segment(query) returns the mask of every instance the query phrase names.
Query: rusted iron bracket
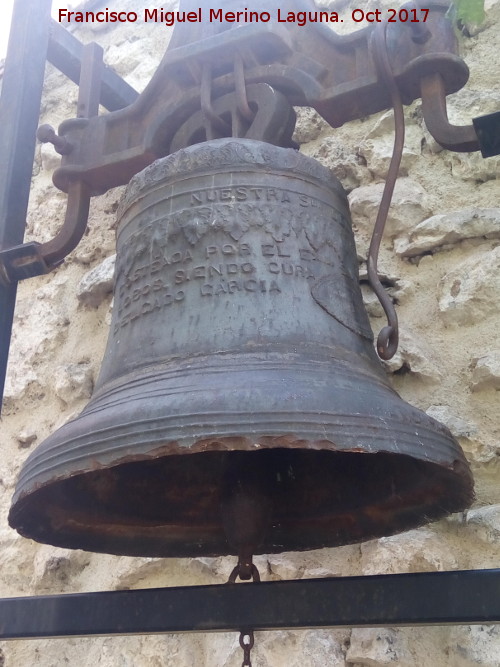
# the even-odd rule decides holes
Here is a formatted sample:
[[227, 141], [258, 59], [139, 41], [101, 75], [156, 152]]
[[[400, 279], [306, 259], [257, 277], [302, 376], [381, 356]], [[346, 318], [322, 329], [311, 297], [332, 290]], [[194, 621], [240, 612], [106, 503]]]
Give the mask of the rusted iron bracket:
[[230, 584], [179, 587], [0, 599], [0, 639], [39, 638], [219, 631], [226, 632], [249, 628], [259, 631], [266, 630], [340, 627], [412, 626], [456, 624], [500, 624], [500, 570], [491, 570], [461, 571], [328, 578], [254, 583], [250, 585]]
[[[342, 37], [320, 23], [301, 26], [271, 22], [262, 24], [225, 25], [222, 32], [200, 38], [194, 24], [178, 24], [168, 48], [152, 80], [133, 104], [124, 109], [94, 118], [84, 128], [73, 120], [62, 122], [58, 132], [74, 144], [74, 151], [63, 157], [61, 167], [54, 173], [54, 184], [65, 192], [73, 179], [81, 179], [87, 183], [92, 194], [99, 194], [110, 188], [127, 183], [133, 175], [156, 159], [172, 152], [172, 140], [185, 120], [201, 109], [200, 93], [203, 67], [212, 67], [212, 94], [214, 98], [235, 91], [235, 55], [244, 63], [246, 84], [267, 83], [286, 97], [290, 104], [313, 107], [334, 127], [390, 107], [390, 94], [381, 80], [372, 56], [372, 27]], [[468, 80], [468, 68], [458, 56], [456, 38], [451, 23], [446, 16], [448, 2], [429, 2], [426, 41], [413, 39], [411, 24], [392, 23], [387, 26], [387, 49], [396, 82], [404, 103], [408, 104], [421, 95], [421, 80], [430, 74], [439, 74], [445, 94], [458, 91]], [[303, 9], [304, 1], [311, 10], [314, 3], [304, 0], [293, 0], [291, 9]], [[189, 2], [181, 3], [181, 9], [189, 9]]]
[[427, 128], [431, 134], [442, 147], [449, 150], [461, 152], [476, 151], [480, 149], [478, 137], [472, 124], [468, 126], [456, 126], [449, 123], [447, 114], [445, 82], [439, 72], [433, 72], [422, 77], [421, 82], [422, 109]]
[[[48, 272], [61, 263], [66, 256], [77, 246], [83, 235], [87, 225], [90, 202], [90, 194], [87, 186], [83, 181], [75, 180], [69, 186], [64, 224], [54, 238], [45, 243], [33, 242], [12, 247], [0, 252], [0, 281], [7, 284]], [[79, 116], [77, 120], [84, 126], [88, 118], [97, 115], [100, 101], [102, 62], [103, 49], [95, 43], [89, 43], [82, 49], [82, 60], [79, 81], [79, 93], [77, 105]], [[38, 138], [54, 143], [56, 150], [62, 154], [70, 154], [73, 148], [72, 143], [66, 139], [58, 136], [49, 126], [42, 126], [37, 133]]]

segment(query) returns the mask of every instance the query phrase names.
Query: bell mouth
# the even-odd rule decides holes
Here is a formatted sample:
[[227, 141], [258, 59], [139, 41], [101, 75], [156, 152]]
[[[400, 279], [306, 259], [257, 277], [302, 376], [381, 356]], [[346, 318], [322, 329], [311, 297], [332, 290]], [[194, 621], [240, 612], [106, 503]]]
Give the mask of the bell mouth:
[[[10, 512], [9, 523], [23, 535], [52, 545], [120, 555], [159, 557], [190, 557], [238, 554], [224, 527], [224, 506], [234, 490], [250, 484], [255, 492], [255, 506], [265, 497], [266, 529], [252, 549], [255, 554], [306, 550], [343, 545], [394, 534], [466, 508], [473, 498], [472, 483], [467, 466], [458, 459], [452, 469], [399, 454], [332, 451], [332, 443], [308, 443], [287, 438], [286, 447], [265, 448], [248, 440], [246, 450], [226, 451], [236, 443], [232, 440], [204, 443], [212, 451], [164, 456], [153, 459], [125, 463], [77, 475], [50, 484], [18, 499]], [[243, 509], [235, 522], [248, 522], [248, 511]], [[256, 508], [250, 502], [250, 514]]]

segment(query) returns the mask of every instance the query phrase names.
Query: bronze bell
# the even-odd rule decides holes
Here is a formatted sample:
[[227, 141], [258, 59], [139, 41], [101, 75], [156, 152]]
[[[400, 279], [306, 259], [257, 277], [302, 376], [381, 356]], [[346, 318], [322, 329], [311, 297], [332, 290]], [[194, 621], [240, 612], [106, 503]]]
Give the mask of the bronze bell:
[[277, 552], [340, 545], [396, 533], [465, 508], [472, 499], [472, 477], [461, 449], [445, 427], [400, 399], [390, 386], [373, 347], [372, 334], [359, 289], [357, 260], [345, 192], [329, 171], [314, 160], [295, 151], [252, 140], [220, 139], [187, 147], [152, 164], [131, 180], [119, 214], [115, 292], [110, 338], [95, 394], [81, 415], [62, 427], [31, 454], [21, 473], [8, 521], [23, 535], [55, 545], [118, 554], [149, 556], [190, 556]]

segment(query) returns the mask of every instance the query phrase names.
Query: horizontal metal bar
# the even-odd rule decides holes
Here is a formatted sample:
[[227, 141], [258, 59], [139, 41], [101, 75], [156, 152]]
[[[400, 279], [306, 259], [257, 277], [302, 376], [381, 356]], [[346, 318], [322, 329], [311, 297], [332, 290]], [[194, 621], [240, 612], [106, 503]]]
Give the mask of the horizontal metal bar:
[[199, 586], [0, 599], [0, 639], [78, 636], [223, 631], [246, 629], [265, 630], [291, 628], [461, 624], [482, 623], [500, 623], [500, 569], [492, 570], [441, 572], [332, 578], [258, 583]]
[[[50, 26], [50, 37], [47, 60], [78, 85], [84, 45], [58, 22], [52, 19]], [[100, 101], [103, 106], [111, 112], [125, 107], [133, 103], [139, 94], [108, 66], [104, 66], [102, 73], [101, 95]]]

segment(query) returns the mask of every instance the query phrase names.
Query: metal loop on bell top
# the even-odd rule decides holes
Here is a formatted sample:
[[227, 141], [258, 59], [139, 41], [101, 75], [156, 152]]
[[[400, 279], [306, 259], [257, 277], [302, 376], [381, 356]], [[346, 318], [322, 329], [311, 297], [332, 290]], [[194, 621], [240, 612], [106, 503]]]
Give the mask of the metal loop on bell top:
[[243, 59], [239, 53], [235, 55], [234, 66], [234, 70], [235, 88], [238, 112], [248, 121], [252, 121], [255, 115], [249, 105], [247, 95]]
[[219, 116], [213, 110], [211, 97], [212, 89], [212, 69], [210, 63], [204, 63], [202, 70], [202, 74], [200, 92], [200, 98], [201, 108], [206, 120], [206, 130], [207, 140], [215, 139], [214, 129], [226, 136], [231, 136], [231, 127]]
[[[203, 65], [201, 81], [200, 94], [201, 109], [205, 119], [205, 128], [207, 140], [211, 140], [220, 136], [238, 136], [238, 123], [235, 123], [233, 119], [231, 124], [215, 112], [212, 103], [212, 85], [213, 81], [211, 64], [208, 62]], [[241, 54], [237, 53], [234, 59], [234, 75], [235, 95], [237, 107], [237, 111], [240, 117], [249, 122], [254, 120], [256, 113], [250, 106], [248, 99], [244, 68], [244, 62]]]

